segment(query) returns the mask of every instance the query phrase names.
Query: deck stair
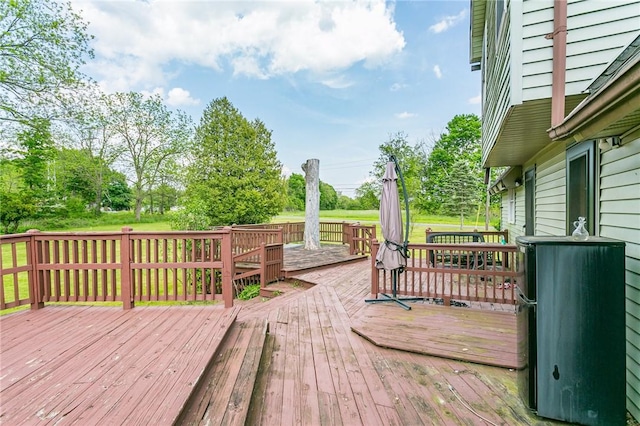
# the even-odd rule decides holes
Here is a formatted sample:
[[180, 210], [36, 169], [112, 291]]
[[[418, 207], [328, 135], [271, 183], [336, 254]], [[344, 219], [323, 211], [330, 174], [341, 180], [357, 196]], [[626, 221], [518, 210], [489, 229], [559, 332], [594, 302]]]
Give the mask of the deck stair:
[[229, 332], [214, 358], [210, 369], [204, 374], [192, 395], [187, 402], [183, 411], [175, 424], [204, 425], [244, 425], [246, 420], [265, 342], [268, 329], [268, 322], [264, 319], [255, 318], [236, 322]]

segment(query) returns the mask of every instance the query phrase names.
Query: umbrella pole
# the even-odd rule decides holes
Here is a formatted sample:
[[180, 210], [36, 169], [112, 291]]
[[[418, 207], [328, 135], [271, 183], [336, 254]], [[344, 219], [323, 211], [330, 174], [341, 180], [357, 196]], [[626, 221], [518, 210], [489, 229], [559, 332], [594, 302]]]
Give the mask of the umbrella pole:
[[[395, 302], [406, 310], [411, 310], [411, 307], [403, 301], [419, 301], [425, 299], [422, 297], [411, 297], [397, 298], [397, 289], [400, 271], [398, 268], [391, 271], [392, 277], [392, 294], [390, 295], [383, 293], [378, 294], [384, 298], [380, 299], [366, 299], [365, 303]], [[402, 172], [396, 157], [392, 154], [388, 160], [393, 161], [395, 169], [402, 187], [406, 219], [404, 242], [405, 255], [408, 244], [409, 230], [409, 209], [408, 196]]]
[[365, 299], [366, 304], [367, 303], [395, 302], [406, 310], [411, 310], [411, 307], [403, 301], [420, 301], [425, 299], [421, 297], [415, 297], [397, 298], [397, 286], [400, 272], [397, 268], [391, 271], [392, 285], [392, 294], [378, 293], [383, 298], [369, 299]]

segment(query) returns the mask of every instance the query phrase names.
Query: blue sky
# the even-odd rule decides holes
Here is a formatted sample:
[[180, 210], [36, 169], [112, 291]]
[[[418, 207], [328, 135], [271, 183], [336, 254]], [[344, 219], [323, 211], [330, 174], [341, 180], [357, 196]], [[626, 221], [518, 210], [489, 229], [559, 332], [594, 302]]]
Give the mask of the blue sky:
[[468, 61], [469, 1], [338, 1], [282, 0], [257, 2], [245, 0], [227, 1], [123, 1], [73, 0], [74, 7], [89, 23], [88, 32], [96, 37], [91, 43], [97, 57], [86, 65], [83, 71], [98, 82], [105, 92], [136, 91], [161, 94], [169, 106], [186, 111], [198, 124], [203, 110], [213, 99], [226, 96], [247, 119], [260, 118], [273, 133], [272, 138], [285, 172], [303, 173], [300, 167], [309, 157], [320, 159], [320, 178], [346, 195], [353, 196], [355, 189], [368, 178], [374, 161], [379, 157], [378, 146], [399, 130], [408, 134], [411, 143], [435, 140], [455, 114], [480, 113], [480, 72], [471, 72]]

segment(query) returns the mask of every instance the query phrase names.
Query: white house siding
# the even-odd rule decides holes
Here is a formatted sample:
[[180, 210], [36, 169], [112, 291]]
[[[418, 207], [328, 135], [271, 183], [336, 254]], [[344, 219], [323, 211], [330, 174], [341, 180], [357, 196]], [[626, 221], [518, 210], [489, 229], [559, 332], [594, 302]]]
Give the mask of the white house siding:
[[[497, 138], [501, 123], [503, 122], [510, 106], [510, 99], [511, 95], [510, 88], [511, 71], [510, 38], [510, 17], [509, 1], [507, 5], [507, 9], [503, 15], [502, 28], [498, 42], [496, 44], [495, 7], [495, 2], [487, 2], [486, 17], [487, 28], [485, 34], [484, 59], [482, 72], [486, 75], [491, 75], [490, 79], [484, 78], [483, 97], [483, 104], [485, 108], [483, 112], [482, 129], [483, 156], [487, 155]], [[484, 164], [485, 158], [481, 160]]]
[[627, 407], [636, 419], [640, 419], [640, 130], [635, 135], [625, 140], [620, 148], [604, 152], [601, 157], [600, 176], [600, 221], [599, 232], [601, 236], [626, 241], [626, 275], [626, 301], [627, 375]]
[[516, 191], [515, 218], [515, 223], [512, 224], [508, 222], [508, 191], [504, 191], [501, 195], [501, 204], [502, 208], [501, 217], [501, 226], [502, 230], [508, 230], [509, 236], [509, 243], [514, 244], [516, 237], [524, 235], [525, 213], [525, 193], [524, 186], [520, 186]]
[[[535, 215], [535, 235], [565, 235], [566, 213], [566, 154], [565, 145], [561, 143], [554, 143], [538, 154], [532, 163], [536, 165]], [[522, 169], [527, 169], [531, 166], [527, 166]]]
[[[566, 95], [574, 95], [582, 93], [587, 87], [625, 47], [637, 36], [640, 17], [640, 0], [611, 1], [591, 0], [569, 0], [567, 7], [567, 48]], [[522, 7], [522, 101], [551, 97], [552, 69], [552, 40], [545, 39], [545, 35], [553, 32], [553, 0], [524, 0]]]

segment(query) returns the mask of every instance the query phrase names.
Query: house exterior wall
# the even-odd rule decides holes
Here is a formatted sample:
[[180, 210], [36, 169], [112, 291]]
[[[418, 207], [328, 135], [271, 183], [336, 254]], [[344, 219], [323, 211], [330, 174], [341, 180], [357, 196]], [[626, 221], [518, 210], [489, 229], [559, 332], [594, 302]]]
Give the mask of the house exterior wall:
[[561, 143], [554, 143], [547, 149], [539, 153], [530, 164], [525, 165], [525, 170], [535, 165], [536, 169], [535, 210], [535, 235], [565, 235], [566, 223], [566, 186], [565, 145]]
[[[507, 0], [502, 29], [496, 29], [495, 2], [485, 1], [482, 66], [483, 80], [483, 165], [493, 150], [519, 150], [524, 153], [528, 147], [536, 146], [516, 163], [499, 162], [506, 156], [492, 158], [492, 166], [522, 166], [523, 173], [535, 166], [536, 172], [534, 198], [534, 235], [565, 235], [567, 231], [567, 185], [566, 154], [569, 144], [547, 140], [547, 125], [534, 136], [529, 129], [534, 117], [548, 114], [552, 88], [552, 41], [544, 37], [553, 31], [553, 0]], [[640, 421], [640, 128], [624, 137], [620, 148], [598, 153], [595, 174], [595, 228], [600, 236], [626, 241], [626, 305], [627, 375], [626, 387], [627, 408], [636, 419]], [[568, 0], [566, 97], [581, 100], [585, 90], [638, 35], [640, 16], [640, 0]], [[525, 189], [523, 184], [516, 192], [516, 223], [509, 223], [508, 192], [502, 193], [501, 225], [503, 229], [509, 229], [510, 243], [524, 233], [525, 215]]]
[[501, 192], [501, 230], [508, 230], [509, 238], [509, 243], [514, 244], [516, 237], [524, 235], [525, 213], [525, 193], [524, 186], [516, 187], [515, 214], [515, 223], [509, 223], [508, 218], [509, 215], [508, 210], [509, 199], [508, 201], [508, 191]]
[[640, 131], [636, 131], [634, 135], [628, 137], [620, 148], [610, 150], [602, 154], [600, 165], [600, 217], [599, 232], [601, 236], [626, 241], [625, 255], [626, 305], [627, 371], [627, 408], [636, 419], [640, 419]]
[[[566, 95], [580, 94], [637, 35], [638, 23], [640, 19], [640, 1], [621, 1], [569, 0], [567, 6], [567, 36]], [[553, 0], [523, 0], [522, 5], [521, 29], [522, 47], [522, 66], [519, 74], [522, 78], [522, 101], [526, 101], [551, 97], [552, 70], [552, 51], [553, 41], [544, 37], [553, 31]]]
[[[549, 106], [541, 106], [539, 101], [551, 99], [552, 89], [553, 40], [544, 37], [553, 32], [553, 0], [506, 0], [504, 13], [499, 28], [496, 19], [496, 5], [501, 3], [489, 1], [485, 2], [485, 24], [482, 59], [483, 135], [483, 151], [482, 164], [486, 163], [490, 152], [510, 118], [517, 129], [520, 118], [513, 112], [519, 108], [533, 114], [550, 114], [545, 111]], [[636, 36], [640, 19], [640, 0], [568, 0], [567, 11], [567, 65], [565, 93], [567, 97], [581, 97], [588, 86], [620, 53]]]
[[[483, 153], [486, 144], [493, 143], [498, 136], [499, 126], [495, 125], [504, 121], [511, 101], [511, 65], [512, 61], [510, 44], [511, 30], [509, 6], [503, 15], [501, 27], [499, 33], [496, 24], [496, 2], [488, 2], [487, 11], [486, 32], [489, 36], [485, 37], [483, 59], [483, 75], [493, 76], [488, 79], [483, 78], [484, 85], [482, 90], [483, 106], [482, 122], [483, 144]], [[496, 44], [496, 37], [499, 40]]]

